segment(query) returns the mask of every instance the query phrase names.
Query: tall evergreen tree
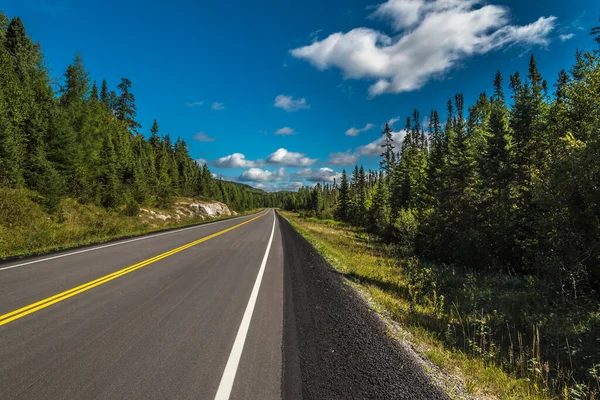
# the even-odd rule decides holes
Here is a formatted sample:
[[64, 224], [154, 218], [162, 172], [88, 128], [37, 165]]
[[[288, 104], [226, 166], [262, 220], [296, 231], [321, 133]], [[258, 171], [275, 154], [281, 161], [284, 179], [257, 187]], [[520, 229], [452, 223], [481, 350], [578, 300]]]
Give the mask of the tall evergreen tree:
[[115, 114], [118, 119], [124, 122], [129, 129], [133, 132], [137, 132], [137, 129], [141, 127], [141, 126], [135, 119], [137, 112], [135, 102], [135, 96], [130, 91], [132, 84], [130, 80], [126, 78], [122, 78], [118, 88], [121, 92], [116, 101]]
[[107, 83], [105, 79], [103, 79], [101, 87], [100, 98], [101, 103], [108, 109], [110, 105], [110, 97]]
[[393, 140], [392, 131], [388, 123], [386, 122], [382, 133], [383, 137], [383, 143], [381, 146], [383, 150], [381, 154], [382, 159], [380, 162], [380, 168], [385, 172], [385, 176], [388, 181], [391, 176], [394, 165], [393, 161], [394, 155], [394, 147]]
[[350, 199], [349, 186], [347, 178], [346, 172], [347, 171], [343, 170], [339, 190], [339, 197], [337, 206], [336, 211], [336, 216], [338, 220], [344, 221], [348, 221], [350, 208]]

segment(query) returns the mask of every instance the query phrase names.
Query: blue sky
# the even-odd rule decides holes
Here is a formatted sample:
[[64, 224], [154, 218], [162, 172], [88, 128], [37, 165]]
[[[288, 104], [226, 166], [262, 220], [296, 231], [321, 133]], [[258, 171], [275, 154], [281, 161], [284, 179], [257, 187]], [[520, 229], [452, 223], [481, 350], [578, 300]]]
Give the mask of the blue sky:
[[378, 168], [377, 145], [382, 123], [400, 117], [394, 128], [399, 142], [405, 118], [417, 107], [424, 118], [434, 108], [444, 114], [446, 100], [458, 92], [465, 94], [466, 104], [472, 104], [483, 89], [489, 92], [496, 69], [506, 77], [518, 70], [526, 72], [529, 53], [534, 53], [543, 76], [552, 84], [559, 70], [571, 66], [576, 48], [595, 48], [588, 33], [600, 14], [600, 2], [591, 0], [483, 1], [472, 0], [304, 1], [289, 0], [249, 1], [143, 1], [5, 0], [1, 7], [9, 17], [20, 15], [30, 35], [41, 44], [53, 76], [59, 80], [77, 51], [81, 53], [93, 80], [106, 79], [113, 89], [124, 76], [133, 82], [142, 131], [146, 133], [155, 117], [163, 134], [185, 138], [193, 158], [206, 160], [214, 173], [227, 179], [242, 181], [268, 190], [292, 188], [336, 177], [343, 168], [351, 169], [356, 161], [368, 168]]

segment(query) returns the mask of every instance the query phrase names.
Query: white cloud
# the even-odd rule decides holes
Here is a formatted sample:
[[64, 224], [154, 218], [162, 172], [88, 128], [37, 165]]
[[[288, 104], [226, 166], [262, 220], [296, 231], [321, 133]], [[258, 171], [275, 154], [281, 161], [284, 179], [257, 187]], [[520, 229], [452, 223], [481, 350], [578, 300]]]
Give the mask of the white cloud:
[[310, 107], [305, 98], [295, 99], [291, 96], [283, 95], [279, 95], [275, 97], [274, 107], [283, 109], [289, 112], [293, 112], [304, 109], [309, 109]]
[[569, 33], [567, 34], [563, 34], [559, 35], [559, 40], [560, 38], [561, 42], [564, 42], [571, 39], [575, 36], [573, 33]]
[[547, 45], [550, 40], [547, 35], [554, 29], [556, 17], [541, 17], [535, 22], [522, 26], [510, 25], [509, 9], [499, 5], [482, 4], [482, 0], [389, 0], [378, 6], [371, 17], [390, 19], [393, 28], [400, 33], [392, 37], [384, 33], [368, 28], [356, 28], [346, 33], [338, 32], [309, 45], [291, 50], [292, 56], [306, 60], [321, 70], [336, 67], [342, 70], [346, 79], [368, 79], [374, 81], [369, 90], [371, 96], [387, 93], [398, 93], [419, 89], [430, 80], [447, 72], [465, 58], [514, 45]]
[[281, 128], [276, 131], [275, 130], [275, 135], [277, 135], [286, 136], [295, 134], [294, 130], [292, 128], [286, 127], [282, 127], [284, 128]]
[[190, 107], [199, 106], [203, 104], [205, 102], [201, 101], [197, 101], [193, 102], [189, 102], [185, 104]]
[[[356, 149], [355, 155], [362, 156], [378, 156], [382, 153], [383, 137], [380, 138], [366, 145], [361, 146]], [[395, 148], [395, 152], [400, 151], [402, 143], [406, 133], [404, 130], [392, 132], [392, 138]]]
[[198, 141], [199, 142], [214, 142], [216, 139], [213, 137], [211, 137], [204, 132], [198, 132], [193, 136], [194, 140]]
[[283, 167], [275, 171], [264, 170], [259, 168], [251, 168], [242, 173], [238, 179], [238, 180], [242, 181], [261, 182], [271, 182], [280, 181], [286, 177], [285, 170]]
[[201, 158], [197, 159], [194, 161], [200, 166], [202, 166], [208, 163], [207, 162], [205, 159]]
[[369, 130], [375, 126], [371, 123], [368, 123], [364, 128], [360, 128], [360, 129], [353, 127], [349, 129], [345, 132], [345, 135], [350, 136], [356, 136], [361, 133]]
[[397, 123], [400, 119], [400, 117], [398, 116], [396, 117], [394, 117], [389, 120], [388, 123], [390, 127], [394, 127], [392, 126]]
[[341, 173], [335, 171], [330, 168], [325, 167], [315, 170], [308, 168], [296, 172], [297, 176], [312, 182], [333, 182], [334, 179], [339, 180], [341, 177]]
[[296, 191], [301, 187], [305, 186], [303, 182], [290, 181], [292, 182], [272, 183], [256, 183], [251, 186], [268, 192], [279, 191]]
[[217, 102], [213, 102], [215, 103], [212, 103], [211, 108], [214, 110], [224, 110], [225, 108], [225, 107], [224, 103]]
[[294, 152], [290, 152], [284, 148], [280, 148], [275, 152], [269, 155], [266, 159], [267, 163], [284, 165], [288, 166], [297, 167], [309, 166], [315, 163], [318, 160], [308, 158], [305, 154]]
[[328, 164], [339, 166], [345, 166], [354, 165], [358, 162], [359, 154], [353, 153], [349, 150], [345, 152], [338, 152], [330, 154], [328, 160]]
[[222, 157], [212, 163], [217, 167], [222, 168], [246, 168], [255, 167], [258, 163], [246, 159], [244, 154], [239, 153], [236, 153], [223, 157]]

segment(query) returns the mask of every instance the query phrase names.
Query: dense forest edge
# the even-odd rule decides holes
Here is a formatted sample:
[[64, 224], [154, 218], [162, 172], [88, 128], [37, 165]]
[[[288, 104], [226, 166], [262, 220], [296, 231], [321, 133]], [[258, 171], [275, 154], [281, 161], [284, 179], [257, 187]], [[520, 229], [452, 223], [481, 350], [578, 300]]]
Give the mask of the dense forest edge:
[[[372, 282], [395, 296], [412, 295], [412, 314], [427, 313], [416, 322], [437, 335], [448, 346], [509, 370], [549, 395], [567, 398], [597, 398], [600, 388], [600, 51], [577, 51], [572, 68], [560, 71], [552, 88], [539, 72], [533, 54], [530, 58], [526, 77], [517, 72], [509, 77], [509, 95], [505, 94], [504, 78], [499, 71], [494, 78], [491, 95], [484, 92], [467, 110], [461, 93], [448, 101], [444, 121], [436, 110], [430, 112], [426, 127], [417, 109], [406, 120], [402, 148], [395, 149], [390, 125], [384, 125], [380, 171], [368, 171], [357, 165], [348, 177], [345, 170], [339, 182], [300, 189], [298, 193], [285, 199], [284, 209], [298, 212], [305, 218], [334, 219], [379, 236], [382, 245], [399, 258], [406, 289], [393, 289], [390, 276], [382, 273]], [[600, 47], [600, 26], [590, 32]]]
[[35, 253], [43, 250], [66, 247], [154, 230], [157, 226], [143, 227], [135, 218], [143, 207], [169, 210], [181, 198], [224, 201], [232, 210], [239, 212], [278, 205], [280, 195], [265, 192], [242, 184], [215, 179], [206, 164], [200, 165], [190, 157], [185, 141], [161, 134], [157, 120], [153, 121], [146, 136], [136, 118], [137, 112], [132, 82], [124, 77], [112, 91], [105, 79], [100, 84], [90, 78], [80, 55], [76, 55], [58, 83], [53, 81], [44, 60], [40, 45], [29, 37], [20, 18], [9, 18], [0, 11], [0, 257]]

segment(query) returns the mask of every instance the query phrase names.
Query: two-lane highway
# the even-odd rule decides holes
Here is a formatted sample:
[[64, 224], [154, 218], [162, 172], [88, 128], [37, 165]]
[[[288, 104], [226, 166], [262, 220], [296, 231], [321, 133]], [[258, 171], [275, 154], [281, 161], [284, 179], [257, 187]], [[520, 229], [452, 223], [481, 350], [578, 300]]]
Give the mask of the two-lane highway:
[[201, 399], [216, 400], [239, 399], [446, 399], [414, 355], [386, 334], [386, 327], [374, 312], [306, 240], [271, 209], [258, 214], [14, 262], [0, 264], [0, 399], [124, 399]]
[[281, 235], [274, 211], [268, 210], [260, 214], [67, 252], [0, 265], [0, 399], [268, 399], [281, 398], [283, 299], [283, 255]]

